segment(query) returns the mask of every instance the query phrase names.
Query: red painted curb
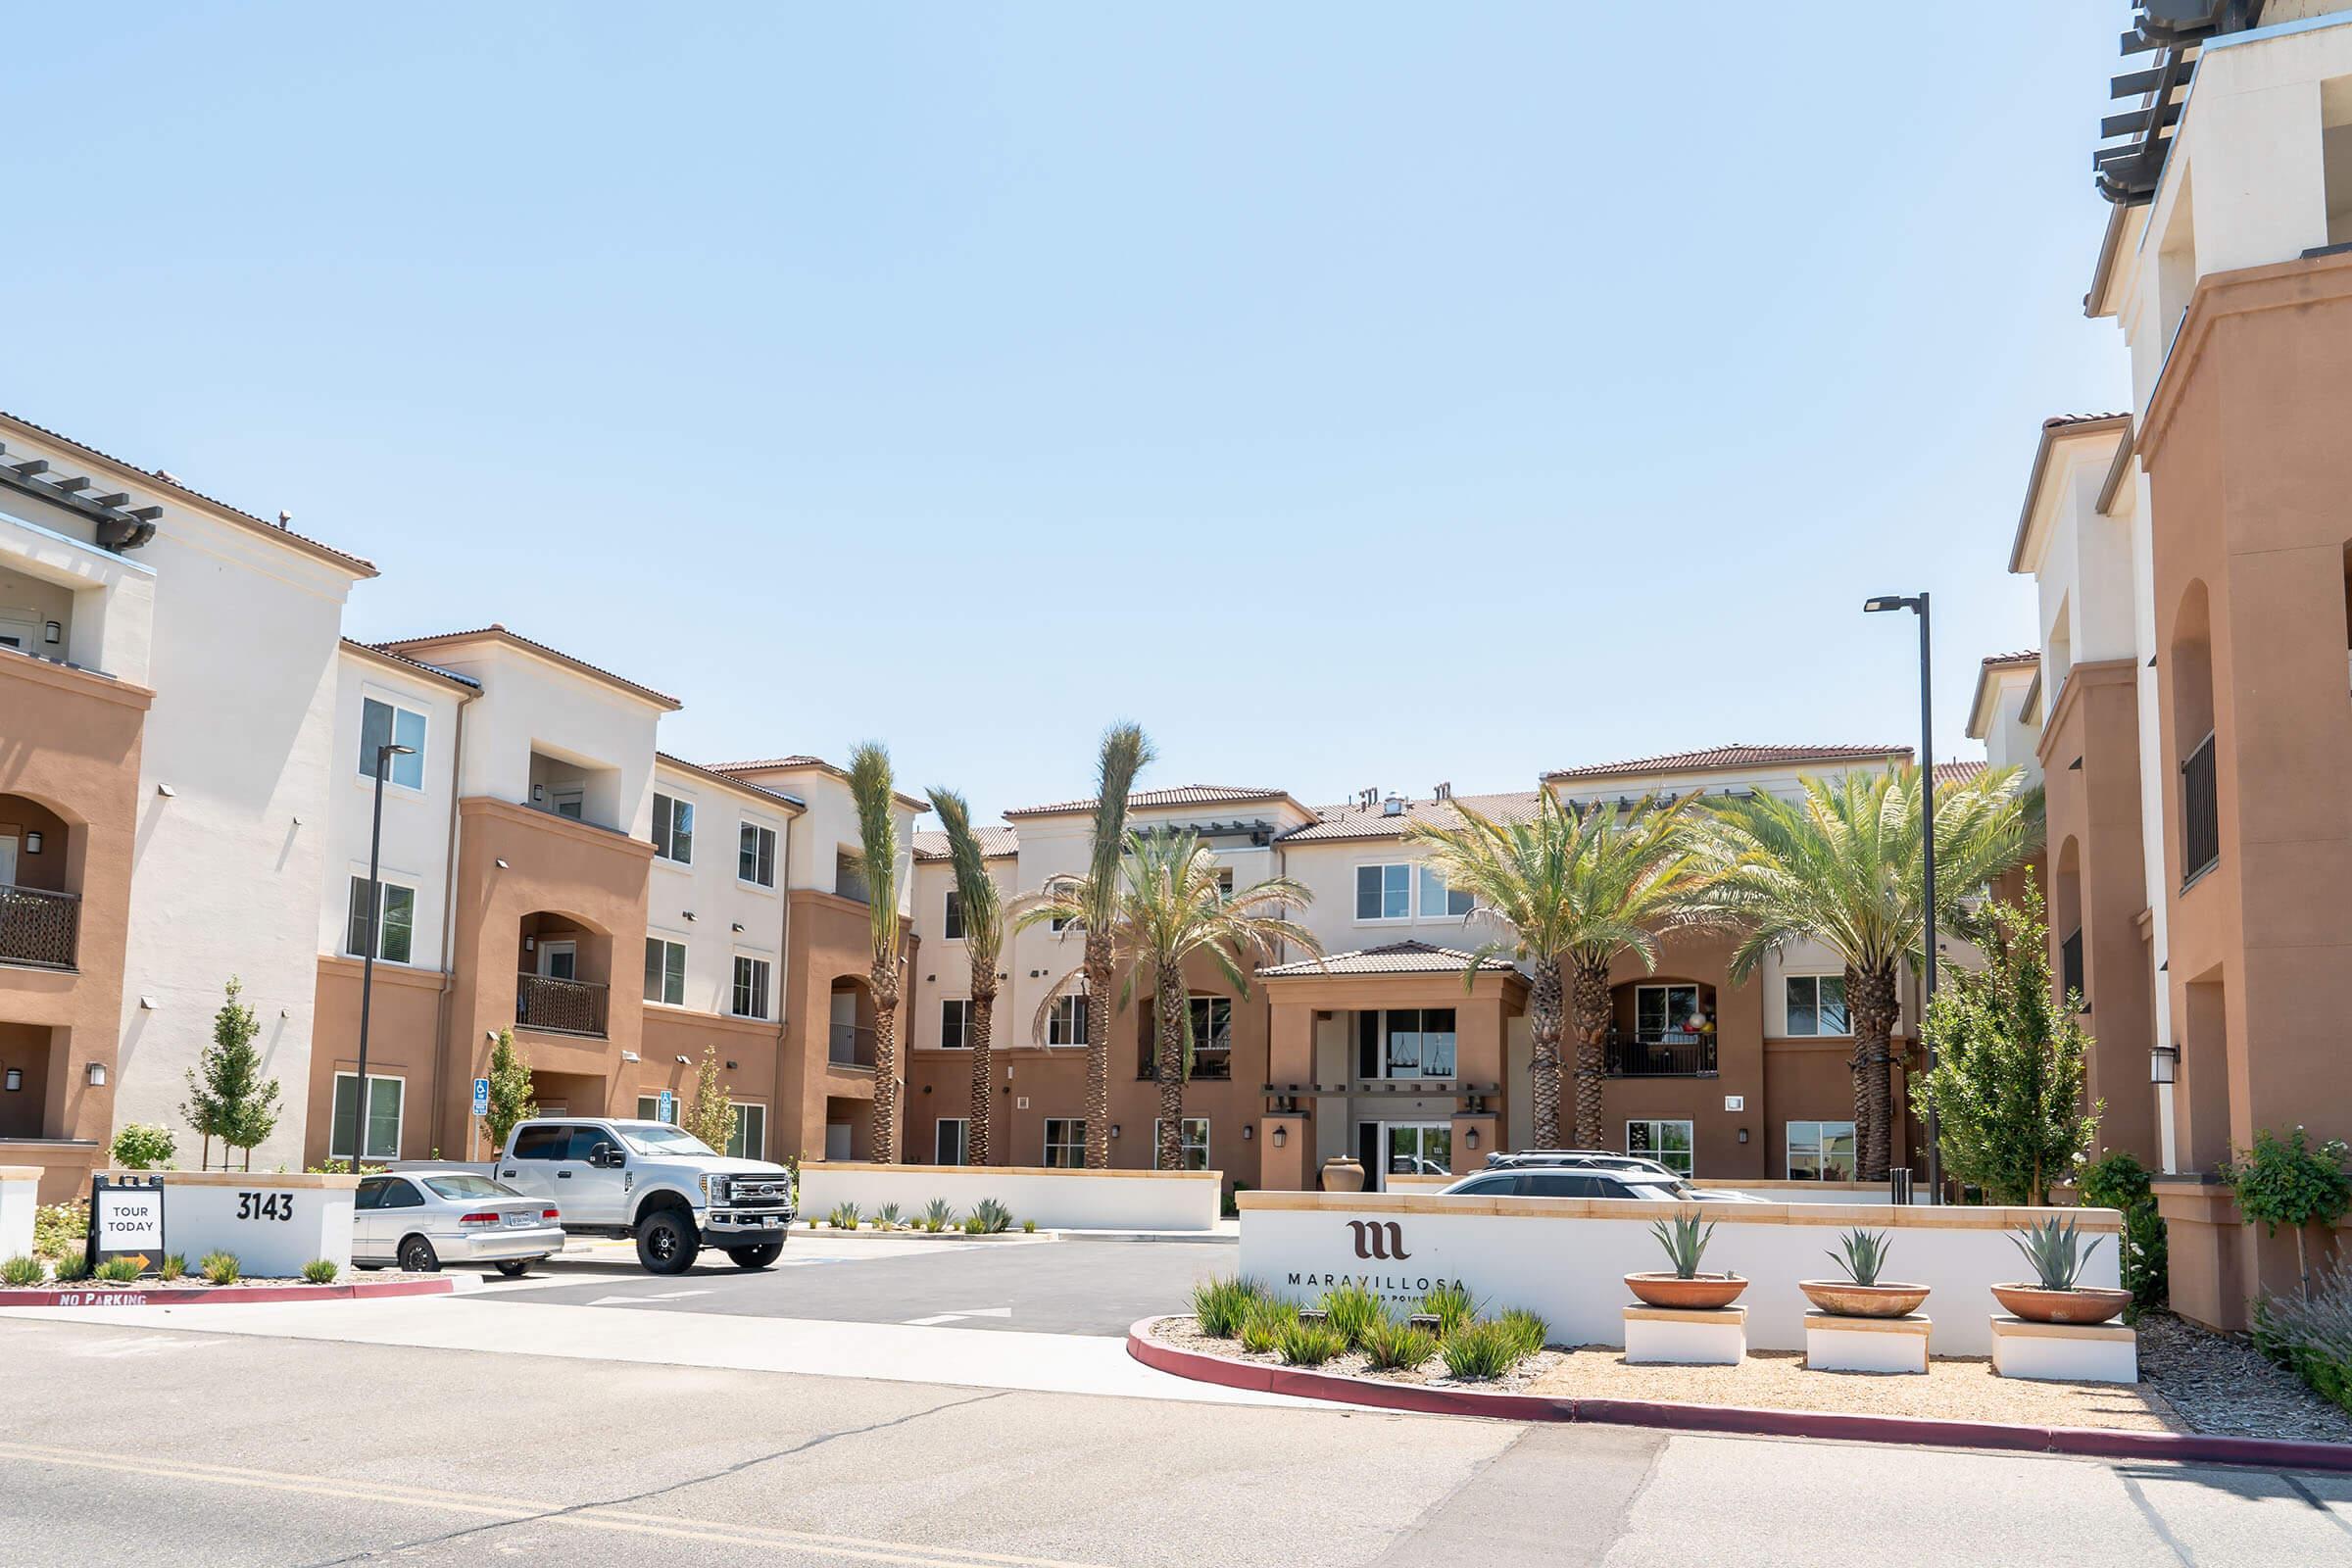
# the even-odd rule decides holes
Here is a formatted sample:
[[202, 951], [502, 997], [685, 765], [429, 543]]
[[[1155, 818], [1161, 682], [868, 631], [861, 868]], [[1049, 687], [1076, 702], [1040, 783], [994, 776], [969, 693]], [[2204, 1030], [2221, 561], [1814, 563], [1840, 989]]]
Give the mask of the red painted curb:
[[1129, 1354], [1145, 1365], [1198, 1382], [1421, 1413], [1506, 1419], [1631, 1425], [1673, 1430], [1804, 1438], [2352, 1473], [2352, 1445], [2193, 1434], [2018, 1425], [1928, 1418], [1499, 1394], [1385, 1383], [1377, 1380], [1244, 1362], [1177, 1348], [1151, 1337], [1157, 1317], [1139, 1320], [1128, 1332]]
[[456, 1290], [453, 1279], [439, 1279], [317, 1286], [218, 1287], [96, 1288], [74, 1286], [0, 1290], [0, 1306], [42, 1306], [92, 1309], [205, 1303], [243, 1304], [296, 1300], [318, 1301], [362, 1299], [448, 1294]]

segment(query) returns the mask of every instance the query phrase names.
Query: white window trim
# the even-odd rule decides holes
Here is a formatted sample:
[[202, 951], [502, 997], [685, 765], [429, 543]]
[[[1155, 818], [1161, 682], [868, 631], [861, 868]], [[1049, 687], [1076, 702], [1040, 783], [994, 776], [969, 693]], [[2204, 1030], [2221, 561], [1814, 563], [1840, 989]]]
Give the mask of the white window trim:
[[1049, 1014], [1046, 1045], [1048, 1049], [1082, 1050], [1087, 1048], [1087, 1041], [1055, 1041], [1053, 1037], [1064, 1006], [1071, 1009], [1074, 1027], [1086, 1022], [1086, 997], [1082, 994], [1068, 993], [1055, 1000], [1053, 1011]]
[[[1188, 1115], [1180, 1119], [1185, 1123], [1198, 1122], [1202, 1128], [1200, 1143], [1202, 1162], [1200, 1168], [1205, 1170], [1214, 1169], [1212, 1150], [1213, 1129], [1210, 1117]], [[1152, 1168], [1157, 1169], [1157, 1157], [1164, 1118], [1154, 1117], [1152, 1125]], [[1180, 1169], [1191, 1170], [1192, 1166], [1184, 1165]], [[1180, 1146], [1182, 1141], [1182, 1134], [1180, 1130]]]
[[[968, 998], [944, 997], [938, 999], [939, 1008], [940, 1039], [937, 1049], [966, 1052], [970, 1050], [970, 1035], [972, 1000]], [[952, 1004], [963, 1007], [963, 1041], [959, 1044], [949, 1044], [945, 1008]]]
[[[1641, 994], [1647, 991], [1664, 992], [1669, 998], [1675, 990], [1691, 990], [1694, 995], [1694, 1005], [1704, 1005], [1703, 987], [1696, 981], [1640, 982], [1635, 986], [1635, 1034], [1639, 1039], [1641, 1026]], [[1666, 1033], [1685, 1034], [1690, 1032], [1675, 1022], [1675, 1015], [1670, 1005], [1666, 1010]]]
[[646, 938], [650, 942], [659, 942], [679, 949], [681, 954], [681, 969], [680, 1000], [674, 1004], [658, 998], [644, 998], [644, 1005], [669, 1008], [675, 1010], [691, 1010], [686, 1001], [691, 981], [691, 954], [687, 938], [658, 931], [649, 931]]
[[[727, 1016], [757, 1021], [773, 1021], [775, 1003], [775, 983], [776, 965], [771, 956], [761, 953], [738, 950], [733, 951], [728, 973], [726, 1003]], [[746, 1013], [735, 1010], [736, 965], [745, 961], [765, 965], [767, 972], [764, 1001], [765, 1010], [760, 1013]]]
[[[407, 1099], [405, 1074], [369, 1072], [368, 1082], [393, 1082], [401, 1085], [399, 1111], [394, 1128], [394, 1152], [389, 1155], [354, 1155], [348, 1152], [338, 1152], [333, 1147], [335, 1136], [334, 1101], [336, 1097], [335, 1084], [357, 1078], [357, 1072], [338, 1069], [332, 1075], [327, 1122], [328, 1142], [327, 1159], [350, 1159], [356, 1165], [371, 1160], [398, 1160], [404, 1135]], [[355, 1125], [355, 1142], [365, 1144], [368, 1113], [367, 1095], [363, 1093], [356, 1104]]]
[[1788, 1004], [1788, 982], [1798, 980], [1812, 980], [1816, 982], [1815, 1001], [1816, 1018], [1819, 1016], [1819, 982], [1828, 979], [1843, 979], [1842, 974], [1822, 972], [1785, 973], [1783, 980], [1783, 1010], [1781, 1020], [1786, 1038], [1839, 1040], [1853, 1038], [1850, 997], [1845, 1004], [1847, 1027], [1841, 1031], [1827, 1031], [1819, 1029], [1801, 1034], [1793, 1029]]
[[944, 1165], [949, 1164], [941, 1156], [940, 1131], [951, 1124], [962, 1128], [959, 1144], [964, 1159], [956, 1163], [956, 1168], [967, 1168], [970, 1164], [969, 1155], [970, 1152], [969, 1117], [942, 1117], [935, 1120], [933, 1159], [933, 1164]]
[[783, 830], [765, 821], [746, 815], [738, 820], [738, 838], [735, 880], [739, 889], [765, 896], [775, 896], [779, 889], [774, 881], [764, 883], [744, 879], [741, 874], [741, 841], [743, 828], [751, 828], [766, 832], [774, 839], [774, 850], [770, 857], [771, 872], [780, 874], [782, 868], [784, 838]]
[[[376, 955], [375, 963], [410, 968], [428, 967], [419, 963], [416, 956], [421, 947], [434, 946], [423, 943], [423, 906], [421, 879], [411, 880], [413, 873], [380, 867], [377, 877], [377, 902], [371, 931], [379, 950], [382, 944], [384, 899], [389, 889], [402, 888], [411, 894], [411, 956], [407, 959], [395, 959]], [[350, 883], [367, 883], [368, 879], [365, 865], [355, 865], [350, 869], [342, 916], [343, 933], [339, 949], [340, 956], [355, 960], [364, 960], [368, 956], [351, 948]]]
[[701, 835], [701, 812], [699, 803], [692, 798], [667, 787], [657, 784], [654, 795], [671, 800], [673, 808], [673, 843], [674, 835], [675, 807], [683, 803], [691, 811], [693, 820], [689, 828], [689, 853], [685, 858], [676, 858], [664, 853], [659, 838], [654, 838], [655, 852], [654, 862], [679, 870], [691, 870], [695, 863], [693, 852]]
[[[425, 727], [424, 744], [417, 748], [420, 780], [429, 780], [429, 765], [432, 753], [432, 713], [428, 709], [415, 705], [415, 700], [380, 687], [369, 685], [363, 688], [358, 739], [364, 744], [367, 731], [365, 715], [367, 702], [372, 701], [393, 710], [396, 715], [404, 711], [419, 718]], [[396, 792], [406, 797], [422, 798], [427, 792], [424, 781], [413, 786], [402, 783], [392, 776], [388, 765], [384, 780], [387, 800]], [[355, 782], [359, 788], [372, 793], [374, 785], [374, 775], [356, 754], [353, 759]], [[391, 731], [392, 738], [397, 741], [398, 725], [396, 716]]]
[[[1425, 921], [1462, 921], [1479, 912], [1475, 895], [1471, 895], [1470, 907], [1457, 914], [1449, 908], [1451, 888], [1439, 868], [1425, 860], [1416, 862], [1412, 893], [1414, 906], [1418, 918]], [[1446, 906], [1433, 910], [1425, 908], [1423, 896], [1429, 879], [1435, 878], [1446, 895]]]
[[1680, 1173], [1689, 1178], [1696, 1178], [1695, 1118], [1680, 1117], [1630, 1117], [1625, 1120], [1625, 1147], [1629, 1154], [1634, 1154], [1631, 1129], [1638, 1124], [1652, 1129], [1651, 1148], [1634, 1156], [1650, 1159], [1670, 1170], [1677, 1168], [1664, 1155], [1670, 1152], [1663, 1148], [1663, 1136], [1655, 1130], [1671, 1125], [1686, 1129], [1686, 1152], [1690, 1162], [1690, 1169]]
[[[1419, 862], [1411, 860], [1384, 859], [1356, 863], [1350, 868], [1348, 894], [1352, 924], [1363, 926], [1396, 926], [1414, 923], [1419, 875]], [[1362, 870], [1374, 867], [1385, 868], [1397, 865], [1407, 872], [1406, 913], [1400, 916], [1362, 916], [1360, 911], [1358, 884]], [[1385, 904], [1385, 875], [1383, 896]]]
[[[964, 932], [949, 934], [949, 911], [958, 899], [958, 889], [952, 885], [943, 890], [941, 902], [942, 918], [940, 928], [942, 942], [964, 943], [967, 938]], [[957, 923], [962, 923], [958, 914]]]
[[745, 1153], [741, 1157], [752, 1159], [764, 1160], [768, 1126], [769, 1109], [765, 1102], [729, 1100], [731, 1113], [746, 1110], [757, 1110], [760, 1114], [760, 1150], [756, 1153], [752, 1152], [747, 1137]]

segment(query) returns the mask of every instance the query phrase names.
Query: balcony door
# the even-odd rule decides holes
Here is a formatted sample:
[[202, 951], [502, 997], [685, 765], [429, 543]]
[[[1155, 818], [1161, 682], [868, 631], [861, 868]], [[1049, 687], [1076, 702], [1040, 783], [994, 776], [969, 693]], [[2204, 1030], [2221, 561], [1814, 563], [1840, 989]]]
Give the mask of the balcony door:
[[576, 979], [576, 942], [568, 940], [559, 941], [541, 940], [537, 948], [538, 973], [542, 977], [569, 981]]
[[0, 887], [15, 885], [17, 878], [20, 839], [16, 833], [0, 835]]

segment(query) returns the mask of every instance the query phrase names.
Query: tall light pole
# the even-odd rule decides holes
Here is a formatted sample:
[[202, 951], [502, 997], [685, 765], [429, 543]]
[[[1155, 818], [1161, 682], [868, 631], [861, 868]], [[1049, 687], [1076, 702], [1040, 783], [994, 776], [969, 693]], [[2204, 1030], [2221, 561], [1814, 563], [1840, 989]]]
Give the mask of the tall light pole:
[[[1920, 1034], [1925, 1046], [1927, 1070], [1932, 1073], [1936, 1065], [1936, 1050], [1925, 1029], [1925, 1011], [1936, 991], [1937, 965], [1935, 839], [1936, 799], [1932, 705], [1931, 595], [1924, 591], [1915, 596], [1883, 595], [1866, 600], [1864, 612], [1884, 612], [1909, 609], [1918, 616], [1921, 724], [1920, 781], [1923, 792], [1924, 991]], [[1941, 1201], [1940, 1121], [1931, 1101], [1928, 1123], [1928, 1171], [1931, 1201]]]
[[[356, 1176], [364, 1163], [368, 1105], [368, 1082], [367, 1073], [373, 969], [379, 943], [381, 889], [379, 874], [381, 821], [385, 781], [390, 758], [396, 755], [415, 755], [416, 748], [387, 742], [376, 746], [373, 769], [373, 796], [365, 945], [363, 951], [363, 983], [358, 1037], [354, 1135], [351, 1169]], [[332, 1108], [330, 1096], [330, 1143]]]

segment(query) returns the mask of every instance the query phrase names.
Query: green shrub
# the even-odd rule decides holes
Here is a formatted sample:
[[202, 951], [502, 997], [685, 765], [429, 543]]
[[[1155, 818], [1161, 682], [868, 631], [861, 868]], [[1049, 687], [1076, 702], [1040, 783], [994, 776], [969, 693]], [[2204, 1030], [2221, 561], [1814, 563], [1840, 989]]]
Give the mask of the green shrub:
[[1472, 1320], [1449, 1333], [1438, 1348], [1450, 1375], [1462, 1380], [1490, 1380], [1507, 1374], [1523, 1356], [1519, 1339], [1504, 1323], [1488, 1320]]
[[1285, 1331], [1298, 1322], [1298, 1308], [1293, 1302], [1261, 1298], [1253, 1302], [1242, 1322], [1239, 1337], [1245, 1349], [1254, 1354], [1278, 1350]]
[[2341, 1139], [2328, 1139], [2313, 1149], [2304, 1128], [2298, 1124], [2285, 1141], [2267, 1131], [2258, 1131], [2251, 1151], [2237, 1152], [2220, 1170], [2232, 1189], [2241, 1214], [2247, 1223], [2261, 1223], [2274, 1238], [2282, 1225], [2290, 1229], [2296, 1242], [2299, 1278], [2308, 1284], [2310, 1269], [2305, 1249], [2305, 1229], [2313, 1224], [2329, 1225], [2352, 1207], [2352, 1178], [2343, 1167], [2352, 1152]]
[[1394, 1319], [1384, 1317], [1367, 1331], [1360, 1346], [1371, 1367], [1378, 1370], [1409, 1370], [1426, 1361], [1438, 1348], [1438, 1339], [1425, 1329], [1413, 1327]]
[[1543, 1349], [1547, 1340], [1548, 1326], [1543, 1317], [1523, 1309], [1509, 1309], [1496, 1320], [1497, 1325], [1511, 1340], [1522, 1357], [1535, 1354]]
[[54, 1259], [85, 1251], [88, 1230], [87, 1199], [60, 1204], [42, 1205], [35, 1210], [34, 1254]]
[[40, 1258], [30, 1255], [12, 1256], [0, 1265], [0, 1283], [16, 1287], [38, 1286], [46, 1282], [46, 1270]]
[[1238, 1181], [1233, 1184], [1232, 1191], [1222, 1199], [1222, 1213], [1224, 1218], [1239, 1218], [1240, 1212], [1237, 1199], [1241, 1193], [1250, 1190], [1250, 1184]]
[[301, 1271], [305, 1280], [316, 1285], [332, 1284], [339, 1272], [339, 1267], [334, 1261], [324, 1258], [318, 1258], [305, 1263]]
[[52, 1270], [54, 1281], [61, 1284], [80, 1281], [89, 1277], [90, 1268], [85, 1254], [77, 1251], [59, 1256], [53, 1260]]
[[829, 1226], [836, 1229], [857, 1230], [861, 1222], [861, 1210], [856, 1202], [841, 1202], [830, 1211], [827, 1220]]
[[985, 1233], [985, 1221], [975, 1213], [964, 1217], [960, 1224], [961, 1230], [968, 1235], [979, 1235]]
[[1001, 1234], [1008, 1229], [1012, 1221], [1012, 1215], [1007, 1207], [994, 1199], [984, 1199], [974, 1205], [972, 1217], [980, 1222], [980, 1234]]
[[1253, 1282], [1238, 1277], [1226, 1277], [1197, 1284], [1192, 1294], [1194, 1311], [1201, 1331], [1214, 1338], [1231, 1339], [1239, 1333], [1245, 1320], [1256, 1304], [1264, 1298], [1263, 1293]]
[[124, 1256], [105, 1259], [92, 1270], [93, 1277], [104, 1282], [127, 1284], [137, 1280], [141, 1273], [141, 1265], [135, 1258]]
[[1350, 1348], [1362, 1349], [1366, 1333], [1376, 1325], [1387, 1321], [1390, 1314], [1385, 1303], [1362, 1284], [1348, 1283], [1325, 1292], [1320, 1303], [1330, 1327], [1342, 1335]]
[[878, 1230], [889, 1231], [899, 1228], [901, 1221], [901, 1207], [897, 1202], [881, 1205], [874, 1218], [874, 1228]]
[[1025, 1234], [1035, 1234], [1039, 1228], [1035, 1219], [1024, 1219], [1022, 1223], [1022, 1228]]
[[944, 1199], [934, 1198], [926, 1206], [918, 1223], [928, 1233], [939, 1234], [956, 1221], [956, 1215], [952, 1204]]
[[1437, 1333], [1440, 1339], [1448, 1338], [1475, 1316], [1475, 1303], [1466, 1287], [1457, 1282], [1449, 1282], [1435, 1287], [1426, 1294], [1419, 1304], [1419, 1312], [1439, 1318]]
[[1289, 1364], [1308, 1366], [1321, 1365], [1349, 1348], [1347, 1337], [1328, 1323], [1318, 1324], [1294, 1321], [1281, 1330], [1277, 1345], [1282, 1359]]
[[116, 1165], [125, 1169], [145, 1171], [168, 1164], [175, 1156], [175, 1140], [171, 1131], [162, 1124], [125, 1123], [117, 1133], [110, 1148], [111, 1158]]
[[2317, 1394], [2352, 1412], [2352, 1258], [2344, 1258], [2316, 1272], [2308, 1296], [2274, 1298], [2257, 1302], [2251, 1336], [2257, 1349], [2298, 1374]]
[[2132, 1152], [2118, 1149], [2083, 1167], [2079, 1184], [2080, 1197], [2086, 1205], [2115, 1208], [2125, 1216], [2119, 1263], [2122, 1285], [2132, 1292], [2134, 1312], [2163, 1305], [2168, 1296], [2168, 1235], [2153, 1195], [2151, 1174]]
[[168, 1282], [177, 1281], [185, 1275], [187, 1266], [184, 1256], [177, 1253], [164, 1255], [158, 1267], [162, 1279]]
[[232, 1253], [220, 1250], [215, 1250], [204, 1255], [199, 1264], [200, 1270], [207, 1281], [216, 1286], [233, 1285], [240, 1277], [241, 1269], [238, 1258]]

